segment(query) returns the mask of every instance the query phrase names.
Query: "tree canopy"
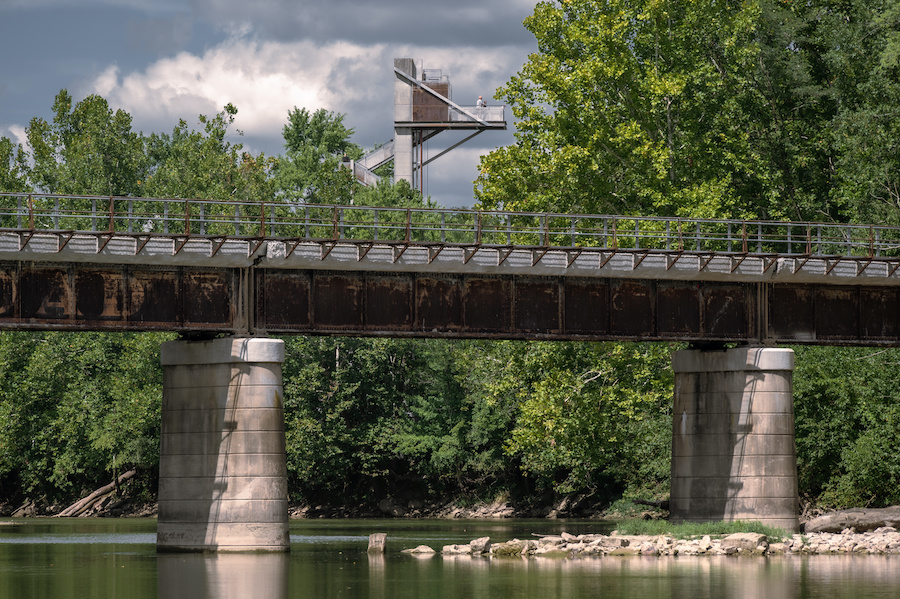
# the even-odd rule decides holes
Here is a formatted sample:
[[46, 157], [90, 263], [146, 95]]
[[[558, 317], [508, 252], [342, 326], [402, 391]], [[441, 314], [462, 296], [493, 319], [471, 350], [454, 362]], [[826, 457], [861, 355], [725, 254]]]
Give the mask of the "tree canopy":
[[510, 104], [517, 121], [516, 144], [496, 150], [482, 159], [475, 195], [482, 207], [516, 210], [809, 220], [897, 220], [897, 130], [900, 120], [897, 98], [898, 10], [895, 2], [880, 0], [785, 2], [769, 0], [710, 2], [661, 2], [654, 0], [566, 0], [539, 3], [524, 25], [535, 35], [538, 50], [496, 95]]

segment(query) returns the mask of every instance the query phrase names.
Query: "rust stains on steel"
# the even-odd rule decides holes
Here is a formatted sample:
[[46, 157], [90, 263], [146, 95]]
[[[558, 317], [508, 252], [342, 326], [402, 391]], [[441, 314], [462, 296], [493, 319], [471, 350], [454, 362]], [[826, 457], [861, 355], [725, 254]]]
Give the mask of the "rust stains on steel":
[[[880, 286], [762, 285], [737, 283], [550, 277], [370, 273], [262, 270], [256, 278], [256, 322], [259, 329], [274, 333], [556, 339], [713, 340], [728, 342], [759, 342], [766, 341], [839, 344], [900, 345], [900, 289]], [[767, 319], [760, 336], [760, 309], [766, 309]]]
[[231, 269], [139, 268], [131, 266], [101, 267], [81, 264], [23, 263], [0, 263], [0, 328], [98, 330], [212, 330], [231, 331], [235, 320], [236, 274]]

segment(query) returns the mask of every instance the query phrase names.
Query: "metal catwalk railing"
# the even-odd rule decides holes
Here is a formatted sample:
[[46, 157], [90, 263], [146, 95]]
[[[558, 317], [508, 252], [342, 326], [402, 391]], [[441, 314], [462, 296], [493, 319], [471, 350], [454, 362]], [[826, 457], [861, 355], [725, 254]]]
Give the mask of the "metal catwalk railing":
[[900, 258], [900, 227], [876, 225], [698, 219], [600, 215], [578, 215], [448, 209], [396, 208], [308, 204], [285, 202], [254, 202], [33, 194], [0, 193], [0, 230], [11, 231], [105, 234], [162, 235], [185, 237], [230, 237], [345, 242], [552, 248], [594, 250], [748, 254], [755, 255], [816, 256], [871, 258]]

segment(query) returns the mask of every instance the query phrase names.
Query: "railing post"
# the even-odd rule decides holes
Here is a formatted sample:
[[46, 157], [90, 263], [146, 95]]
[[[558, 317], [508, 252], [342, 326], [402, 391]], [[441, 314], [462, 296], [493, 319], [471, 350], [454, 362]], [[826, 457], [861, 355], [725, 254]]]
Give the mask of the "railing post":
[[264, 231], [264, 236], [271, 234], [272, 236], [276, 236], [276, 225], [278, 221], [276, 217], [276, 205], [273, 201], [273, 203], [269, 204], [269, 212], [268, 227], [266, 231]]
[[665, 231], [666, 239], [665, 249], [670, 252], [671, 248], [671, 221], [667, 219], [666, 222], [666, 227]]
[[261, 239], [266, 236], [266, 202], [259, 202], [259, 229], [257, 232], [257, 237]]
[[378, 218], [378, 209], [374, 209], [373, 232], [373, 240], [379, 240], [379, 232], [378, 227], [379, 223]]
[[266, 234], [266, 228], [265, 209], [266, 205], [265, 202], [260, 202], [260, 219], [259, 238], [265, 238]]
[[310, 222], [309, 206], [305, 205], [304, 211], [305, 217], [305, 225], [304, 230], [306, 239], [310, 238]]
[[481, 211], [476, 214], [476, 237], [475, 241], [476, 245], [480, 245], [481, 241], [481, 230], [482, 226], [481, 217]]
[[57, 196], [54, 200], [54, 206], [53, 223], [54, 229], [59, 229], [60, 215], [60, 204], [59, 199]]
[[169, 209], [169, 202], [165, 199], [163, 204], [164, 210], [163, 209], [164, 226], [164, 234], [169, 234], [169, 221], [168, 217]]
[[511, 217], [508, 213], [505, 215], [506, 225], [506, 231], [507, 245], [512, 245], [511, 238]]
[[732, 223], [729, 221], [727, 224], [727, 251], [731, 254], [733, 250], [732, 229]]
[[127, 232], [132, 233], [133, 231], [133, 200], [129, 199], [127, 202], [127, 218], [128, 216], [127, 225]]
[[332, 224], [332, 239], [334, 240], [338, 239], [338, 207], [335, 205], [333, 209]]
[[812, 251], [811, 250], [811, 225], [807, 225], [807, 230], [806, 251], [806, 255], [811, 255]]
[[411, 241], [411, 209], [407, 207], [406, 222], [405, 242], [408, 243]]
[[617, 228], [617, 222], [615, 217], [612, 217], [613, 239], [612, 249], [618, 249]]
[[96, 215], [97, 203], [96, 198], [92, 198], [91, 219], [91, 231], [96, 231]]
[[787, 250], [786, 254], [789, 255], [792, 253], [792, 228], [789, 222], [787, 225]]
[[114, 197], [110, 195], [109, 204], [109, 213], [108, 232], [111, 233], [115, 231], [115, 226], [114, 219], [115, 221], [114, 202]]
[[190, 222], [189, 205], [189, 201], [185, 198], [184, 207], [184, 217], [185, 221], [184, 232], [185, 235], [190, 235]]
[[22, 205], [22, 197], [17, 195], [17, 228], [22, 230], [22, 214], [23, 210]]
[[235, 222], [234, 220], [235, 228], [235, 236], [240, 236], [240, 206], [237, 204], [235, 204]]
[[748, 241], [746, 227], [746, 222], [742, 222], [742, 253], [748, 253]]
[[762, 254], [762, 224], [758, 222], [757, 229], [757, 235], [758, 249], [757, 253]]
[[444, 243], [446, 242], [446, 225], [445, 221], [446, 213], [442, 211], [441, 214], [441, 242]]
[[639, 229], [639, 220], [635, 217], [634, 236], [634, 249], [640, 249], [639, 234], [640, 234]]
[[549, 213], [544, 216], [544, 225], [543, 246], [548, 248], [550, 244], [549, 235]]
[[29, 229], [33, 231], [35, 227], [34, 222], [34, 216], [33, 195], [29, 193]]

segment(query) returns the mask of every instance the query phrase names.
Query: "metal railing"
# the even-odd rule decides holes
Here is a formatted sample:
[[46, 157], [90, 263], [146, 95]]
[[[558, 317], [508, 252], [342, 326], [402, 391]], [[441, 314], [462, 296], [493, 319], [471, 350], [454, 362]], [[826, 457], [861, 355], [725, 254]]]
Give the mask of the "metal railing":
[[0, 230], [106, 234], [159, 235], [199, 237], [306, 240], [324, 242], [385, 243], [547, 248], [614, 251], [757, 255], [808, 256], [876, 258], [900, 258], [900, 227], [876, 225], [698, 219], [600, 215], [577, 215], [449, 209], [400, 208], [325, 205], [284, 202], [252, 202], [95, 196], [0, 193]]
[[449, 122], [472, 122], [471, 114], [486, 122], [505, 122], [505, 105], [493, 106], [480, 107], [474, 106], [464, 106], [462, 107], [468, 114], [452, 107], [449, 108]]

